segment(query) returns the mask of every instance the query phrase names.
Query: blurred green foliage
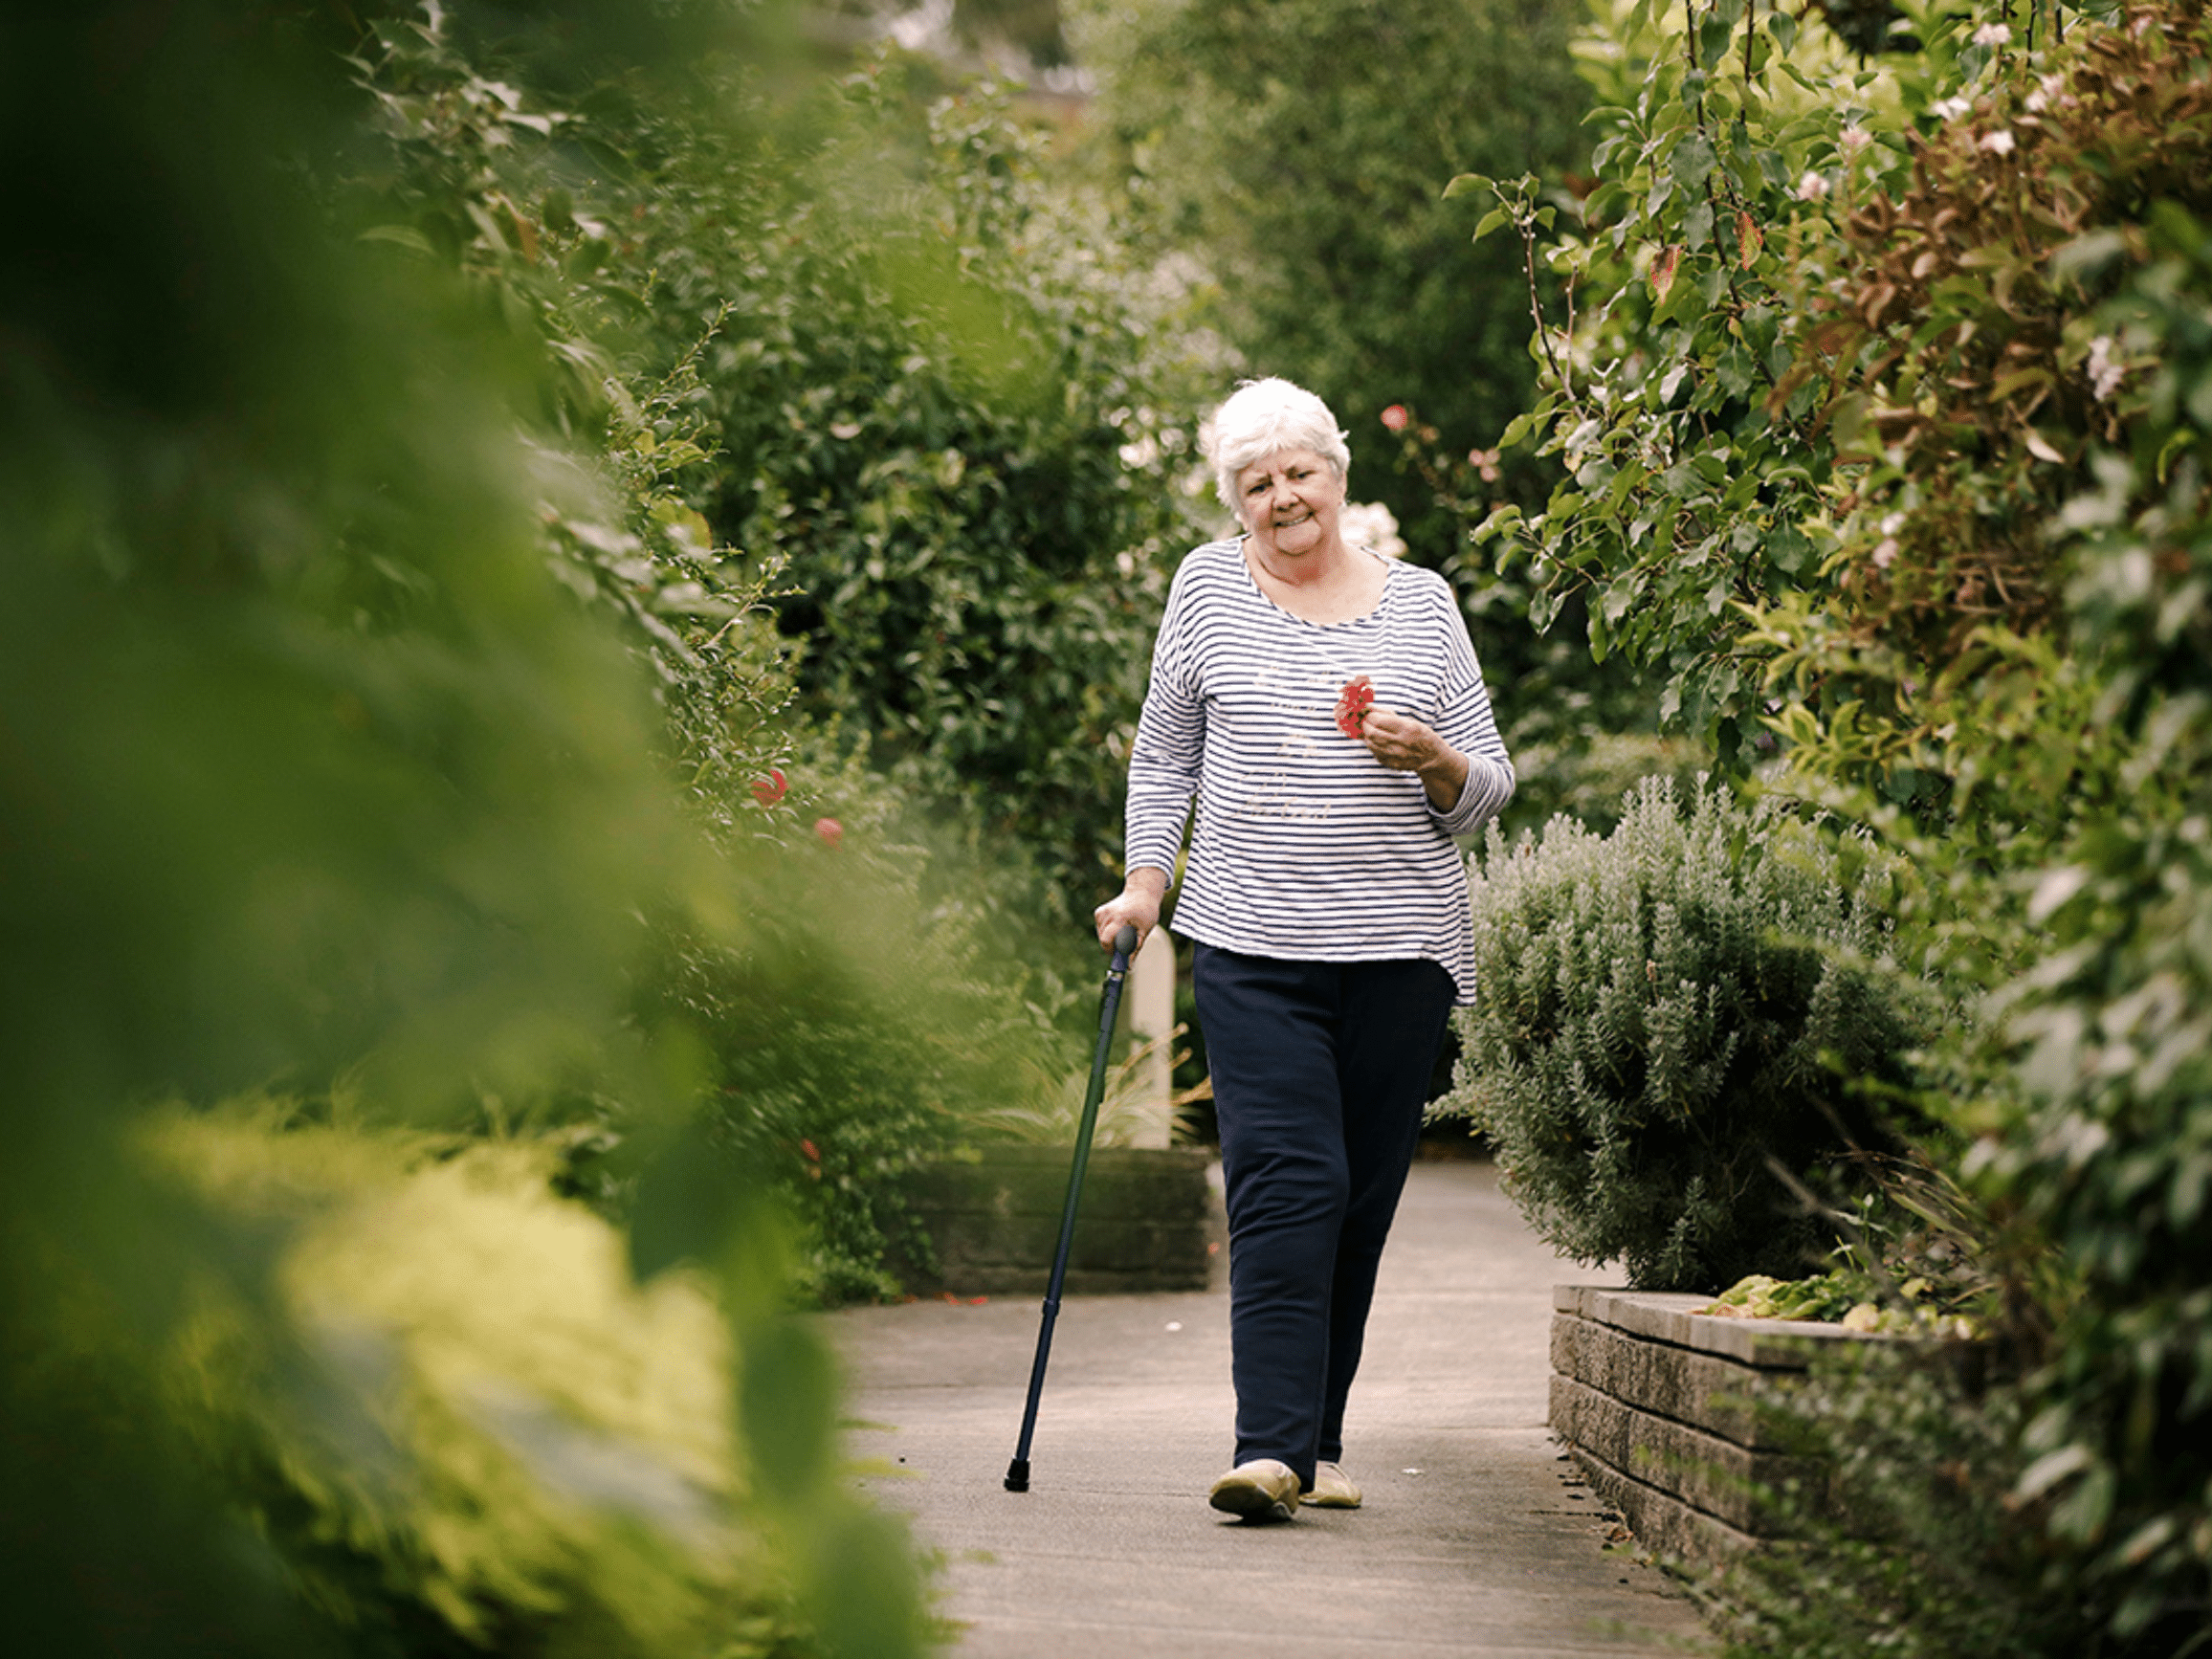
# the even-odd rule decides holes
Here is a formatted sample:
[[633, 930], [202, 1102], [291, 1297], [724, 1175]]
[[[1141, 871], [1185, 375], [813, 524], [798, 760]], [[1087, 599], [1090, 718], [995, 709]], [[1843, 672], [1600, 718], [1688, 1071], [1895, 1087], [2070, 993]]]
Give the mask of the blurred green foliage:
[[[713, 654], [760, 590], [722, 574], [650, 455], [626, 463], [684, 387], [679, 365], [636, 395], [579, 321], [600, 234], [520, 159], [557, 125], [516, 85], [438, 63], [437, 16], [383, 18], [370, 38], [344, 10], [113, 2], [0, 22], [6, 203], [29, 240], [0, 270], [0, 525], [13, 585], [0, 630], [0, 1044], [11, 1155], [0, 1165], [0, 1570], [20, 1640], [44, 1652], [593, 1650], [763, 1652], [907, 1653], [920, 1648], [918, 1603], [904, 1535], [858, 1507], [838, 1477], [834, 1384], [818, 1337], [787, 1318], [793, 1250], [758, 1172], [716, 1167], [685, 1116], [714, 1077], [706, 1044], [680, 1020], [640, 1021], [639, 974], [668, 932], [745, 949], [750, 907], [806, 895], [778, 838], [712, 832], [668, 768], [699, 733], [725, 734], [725, 781], [772, 742], [781, 669], [763, 624], [733, 659]], [[237, 1133], [211, 1187], [155, 1173], [134, 1153], [151, 1101], [200, 1106], [268, 1087], [381, 1122], [519, 1124], [612, 1108], [625, 1136], [635, 1271], [700, 1263], [733, 1338], [726, 1372], [697, 1321], [683, 1386], [721, 1401], [740, 1430], [697, 1509], [743, 1549], [675, 1549], [653, 1458], [630, 1466], [658, 1498], [590, 1488], [608, 1432], [655, 1434], [557, 1359], [562, 1339], [625, 1352], [620, 1238], [542, 1195], [543, 1169], [488, 1155], [402, 1179], [387, 1129], [350, 1141]], [[295, 1313], [296, 1271], [403, 1334], [410, 1427], [378, 1433], [376, 1368]], [[580, 4], [507, 20], [561, 39], [569, 74], [614, 63], [627, 27]], [[562, 1238], [592, 1259], [600, 1292], [526, 1273], [512, 1250]], [[422, 1255], [382, 1258], [368, 1210], [410, 1208]], [[477, 1370], [499, 1382], [494, 1407], [453, 1392]], [[697, 6], [655, 16], [728, 31]], [[286, 1182], [322, 1197], [264, 1204]]]
[[[677, 133], [686, 165], [705, 178], [769, 167], [755, 100], [715, 101], [741, 67], [723, 57], [667, 90], [683, 122], [656, 124], [623, 85], [585, 98], [591, 114], [551, 109], [530, 89], [490, 79], [462, 54], [457, 31], [409, 24], [387, 27], [358, 68], [383, 112], [388, 159], [365, 173], [407, 216], [379, 232], [460, 267], [551, 343], [559, 423], [598, 444], [608, 491], [581, 493], [573, 465], [555, 475], [564, 492], [541, 508], [557, 571], [569, 588], [608, 618], [651, 676], [665, 722], [657, 740], [729, 878], [719, 904], [744, 917], [742, 930], [656, 912], [630, 1007], [647, 1029], [680, 1026], [694, 1045], [719, 1167], [777, 1185], [805, 1232], [798, 1291], [830, 1301], [896, 1294], [884, 1252], [906, 1224], [896, 1174], [960, 1136], [972, 1118], [1020, 1106], [1037, 1075], [1080, 1066], [1079, 1044], [1053, 1023], [1065, 1001], [1051, 966], [1029, 968], [1004, 936], [1029, 937], [1018, 901], [1040, 885], [1016, 848], [1002, 852], [996, 883], [962, 879], [975, 858], [952, 837], [915, 838], [926, 807], [915, 785], [866, 773], [836, 722], [809, 726], [772, 601], [794, 596], [782, 552], [751, 558], [719, 542], [697, 506], [737, 463], [717, 442], [718, 395], [701, 378], [716, 350], [763, 321], [738, 303], [785, 305], [792, 296], [738, 283], [741, 256], [717, 231], [697, 246], [661, 246], [636, 233], [685, 194], [650, 186], [643, 162], [655, 134]], [[618, 1096], [581, 1091], [545, 1109], [576, 1123], [564, 1186], [621, 1216], [631, 1192], [622, 1148], [635, 1114]], [[700, 314], [653, 311], [663, 262], [734, 292]], [[834, 850], [813, 826], [838, 826]]]
[[1464, 538], [1458, 517], [1379, 422], [1384, 409], [1402, 405], [1449, 456], [1491, 446], [1533, 391], [1519, 251], [1470, 242], [1476, 215], [1441, 193], [1458, 172], [1575, 168], [1588, 146], [1577, 124], [1590, 100], [1566, 50], [1575, 13], [1553, 0], [1277, 0], [1190, 5], [1175, 0], [1085, 0], [1067, 9], [1078, 58], [1096, 76], [1104, 165], [1127, 179], [1130, 223], [1208, 303], [1204, 314], [1256, 374], [1283, 374], [1319, 393], [1349, 430], [1357, 467], [1354, 498], [1385, 501], [1417, 561], [1439, 565]]
[[[299, 1121], [281, 1106], [156, 1117], [142, 1156], [227, 1218], [285, 1234], [267, 1303], [241, 1299], [215, 1280], [189, 1286], [179, 1325], [156, 1354], [134, 1356], [72, 1308], [55, 1346], [105, 1370], [147, 1362], [164, 1408], [282, 1560], [304, 1600], [340, 1630], [349, 1652], [805, 1653], [815, 1647], [795, 1618], [776, 1548], [744, 1500], [753, 1476], [736, 1432], [730, 1335], [705, 1275], [671, 1273], [639, 1288], [620, 1232], [547, 1189], [553, 1149], [527, 1141], [476, 1142]], [[299, 1372], [319, 1373], [321, 1392], [302, 1396]]]
[[940, 93], [941, 76], [925, 61], [890, 52], [783, 114], [774, 145], [733, 157], [723, 123], [728, 106], [758, 108], [765, 94], [735, 70], [711, 81], [713, 105], [634, 107], [604, 123], [626, 159], [609, 179], [621, 225], [620, 267], [644, 298], [653, 349], [670, 358], [700, 341], [689, 409], [724, 460], [686, 480], [689, 498], [762, 581], [794, 656], [800, 712], [997, 865], [1008, 931], [1040, 915], [1061, 922], [1117, 881], [1121, 770], [1171, 561], [1197, 538], [1182, 478], [1193, 461], [1198, 387], [1172, 301], [1148, 294], [1095, 201], [1047, 177], [1043, 136], [1013, 119], [1002, 91]]
[[[542, 422], [574, 449], [537, 445], [540, 516], [556, 573], [572, 592], [605, 613], [649, 673], [666, 726], [658, 745], [682, 776], [696, 816], [724, 830], [744, 818], [752, 782], [787, 750], [793, 685], [786, 655], [763, 609], [781, 563], [740, 561], [687, 500], [685, 490], [719, 458], [700, 401], [699, 362], [722, 320], [710, 314], [661, 351], [639, 321], [640, 290], [652, 280], [613, 224], [621, 205], [592, 158], [610, 141], [600, 122], [556, 105], [536, 82], [498, 79], [465, 48], [469, 31], [445, 17], [383, 22], [348, 59], [376, 118], [341, 176], [377, 220], [363, 235], [460, 274], [482, 303], [539, 342], [544, 371], [536, 387]], [[624, 83], [584, 97], [621, 111], [649, 89], [674, 99], [687, 86], [665, 70], [642, 88]], [[711, 128], [728, 162], [746, 162], [762, 137], [739, 122]], [[542, 49], [512, 67], [572, 79], [577, 66]]]

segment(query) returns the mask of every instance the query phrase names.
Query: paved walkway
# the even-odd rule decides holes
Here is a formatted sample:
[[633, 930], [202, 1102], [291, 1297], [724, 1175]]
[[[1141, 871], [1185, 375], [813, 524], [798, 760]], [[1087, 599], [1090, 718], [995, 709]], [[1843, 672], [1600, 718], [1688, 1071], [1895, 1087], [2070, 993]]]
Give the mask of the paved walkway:
[[1228, 1462], [1231, 1415], [1226, 1293], [1068, 1298], [1059, 1319], [1032, 1451], [1033, 1491], [1008, 1494], [1002, 1483], [1018, 1433], [1040, 1313], [1035, 1297], [852, 1310], [828, 1316], [853, 1382], [852, 1452], [896, 1471], [869, 1484], [944, 1557], [942, 1612], [960, 1626], [959, 1659], [1178, 1659], [1251, 1652], [1276, 1659], [1517, 1659], [1684, 1651], [1699, 1631], [1693, 1611], [1625, 1546], [1609, 1547], [1601, 1501], [1578, 1481], [1545, 1432], [1550, 1285], [1593, 1276], [1557, 1258], [1523, 1227], [1486, 1163], [1417, 1164], [1385, 1258], [1347, 1429], [1346, 1467], [1366, 1493], [1360, 1512], [1305, 1511], [1285, 1526], [1242, 1526], [1209, 1510], [1204, 1492]]

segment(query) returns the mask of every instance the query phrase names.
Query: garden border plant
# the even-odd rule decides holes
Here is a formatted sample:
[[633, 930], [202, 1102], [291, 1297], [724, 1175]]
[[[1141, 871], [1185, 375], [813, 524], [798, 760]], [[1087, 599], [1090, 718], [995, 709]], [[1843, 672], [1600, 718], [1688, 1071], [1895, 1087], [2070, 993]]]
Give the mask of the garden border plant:
[[1652, 779], [1628, 793], [1617, 826], [1604, 838], [1560, 816], [1534, 843], [1489, 835], [1471, 888], [1476, 955], [1475, 1004], [1455, 1015], [1463, 1049], [1453, 1089], [1431, 1112], [1468, 1117], [1491, 1140], [1510, 1191], [1540, 1233], [1579, 1262], [1623, 1260], [1636, 1288], [1717, 1290], [1754, 1271], [1794, 1278], [1825, 1254], [1834, 1236], [1771, 1168], [1777, 1161], [1798, 1183], [1847, 1183], [1856, 1167], [1846, 1156], [1887, 1133], [1869, 1105], [1869, 1086], [1908, 1080], [1907, 1053], [1925, 1029], [1926, 1011], [1887, 961], [1892, 870], [1863, 842], [1827, 839], [1771, 802], [1748, 807], [1715, 783], [1678, 802], [1670, 780]]

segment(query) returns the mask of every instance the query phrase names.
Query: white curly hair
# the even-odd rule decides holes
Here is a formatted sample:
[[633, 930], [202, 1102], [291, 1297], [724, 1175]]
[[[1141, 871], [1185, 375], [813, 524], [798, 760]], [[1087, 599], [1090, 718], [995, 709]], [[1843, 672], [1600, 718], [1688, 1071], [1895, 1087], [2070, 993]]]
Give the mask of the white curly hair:
[[1285, 379], [1270, 377], [1242, 382], [1206, 423], [1203, 441], [1213, 469], [1218, 498], [1233, 514], [1238, 508], [1236, 478], [1245, 469], [1283, 452], [1304, 448], [1321, 456], [1343, 480], [1351, 459], [1345, 431], [1339, 429], [1332, 412], [1319, 397]]

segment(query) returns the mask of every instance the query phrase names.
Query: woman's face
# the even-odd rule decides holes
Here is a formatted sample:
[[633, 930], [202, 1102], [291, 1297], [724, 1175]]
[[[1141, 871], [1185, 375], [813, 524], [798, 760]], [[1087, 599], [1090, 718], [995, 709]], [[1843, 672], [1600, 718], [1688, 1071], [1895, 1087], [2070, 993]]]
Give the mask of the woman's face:
[[1240, 516], [1263, 556], [1272, 554], [1295, 558], [1338, 543], [1339, 513], [1345, 495], [1345, 482], [1326, 459], [1311, 450], [1294, 449], [1269, 456], [1237, 474], [1236, 484]]

